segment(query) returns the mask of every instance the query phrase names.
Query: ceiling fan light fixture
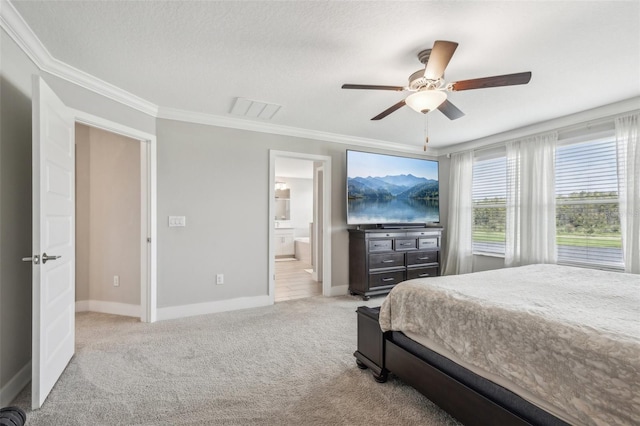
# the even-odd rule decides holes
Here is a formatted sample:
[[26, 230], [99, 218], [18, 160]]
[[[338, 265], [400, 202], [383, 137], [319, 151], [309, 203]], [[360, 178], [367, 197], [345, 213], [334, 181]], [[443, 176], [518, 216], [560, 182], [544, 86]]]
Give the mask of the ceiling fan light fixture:
[[507, 86], [528, 84], [531, 78], [531, 71], [472, 79], [446, 83], [444, 79], [445, 70], [458, 46], [456, 42], [441, 40], [436, 40], [431, 49], [425, 49], [418, 54], [418, 58], [425, 67], [409, 75], [409, 86], [394, 86], [351, 84], [343, 84], [342, 89], [356, 89], [406, 91], [414, 92], [406, 98], [396, 103], [371, 119], [375, 121], [383, 119], [392, 113], [407, 105], [417, 112], [425, 114], [437, 109], [450, 120], [456, 120], [466, 115], [447, 99], [447, 92]]
[[421, 90], [410, 95], [405, 99], [405, 103], [415, 111], [425, 114], [436, 109], [447, 99], [447, 95], [445, 92], [438, 90]]

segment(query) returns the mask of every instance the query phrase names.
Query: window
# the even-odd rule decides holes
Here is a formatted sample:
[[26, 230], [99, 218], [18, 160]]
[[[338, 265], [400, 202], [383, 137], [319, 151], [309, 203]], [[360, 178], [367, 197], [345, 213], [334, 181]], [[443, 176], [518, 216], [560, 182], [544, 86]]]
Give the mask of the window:
[[497, 158], [482, 159], [474, 161], [473, 170], [473, 186], [472, 190], [473, 212], [473, 253], [505, 254], [506, 202], [506, 180], [507, 172], [505, 155]]
[[[576, 136], [574, 140], [566, 139], [557, 142], [555, 159], [556, 236], [558, 263], [621, 269], [624, 265], [619, 213], [617, 159], [617, 146], [614, 133], [608, 129], [586, 135]], [[491, 154], [474, 160], [472, 196], [473, 206], [473, 254], [505, 255], [505, 247], [507, 180], [507, 162], [504, 151], [493, 150]]]
[[614, 136], [591, 141], [556, 147], [556, 229], [558, 252], [558, 262], [568, 264], [598, 265], [618, 268], [623, 266], [619, 214], [616, 151], [616, 142]]

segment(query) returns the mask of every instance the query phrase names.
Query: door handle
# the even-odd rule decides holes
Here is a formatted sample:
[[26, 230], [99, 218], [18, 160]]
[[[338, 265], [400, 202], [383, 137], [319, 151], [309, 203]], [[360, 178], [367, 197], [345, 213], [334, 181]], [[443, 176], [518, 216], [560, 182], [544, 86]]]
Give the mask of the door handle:
[[24, 262], [32, 262], [35, 264], [39, 264], [39, 260], [40, 260], [38, 255], [34, 255], [36, 256], [24, 257], [21, 260]]
[[62, 256], [48, 256], [45, 252], [42, 256], [42, 263], [44, 264], [49, 260], [55, 260], [61, 257]]

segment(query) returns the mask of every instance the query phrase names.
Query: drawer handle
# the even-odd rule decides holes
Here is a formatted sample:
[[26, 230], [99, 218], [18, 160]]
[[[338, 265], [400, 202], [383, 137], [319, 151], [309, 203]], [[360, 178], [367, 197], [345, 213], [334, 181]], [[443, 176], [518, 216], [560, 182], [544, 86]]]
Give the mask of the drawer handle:
[[418, 260], [428, 260], [431, 258], [427, 257], [419, 257]]
[[386, 245], [382, 244], [374, 244], [374, 247], [386, 247]]
[[392, 278], [383, 278], [382, 281], [384, 282], [388, 282], [393, 281], [396, 279]]
[[404, 246], [410, 246], [413, 244], [411, 243], [402, 243], [399, 245]]
[[392, 260], [383, 260], [382, 263], [392, 263], [395, 261], [391, 259]]
[[424, 274], [419, 274], [419, 277], [427, 277], [431, 275], [428, 273], [422, 273]]

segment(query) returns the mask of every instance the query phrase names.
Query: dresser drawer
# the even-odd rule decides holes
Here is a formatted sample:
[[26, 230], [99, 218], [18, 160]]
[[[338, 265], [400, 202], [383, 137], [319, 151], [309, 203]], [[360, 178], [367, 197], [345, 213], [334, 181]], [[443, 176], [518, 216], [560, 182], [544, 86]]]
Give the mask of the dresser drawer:
[[413, 252], [407, 253], [407, 266], [434, 263], [438, 263], [438, 251], [423, 251]]
[[375, 287], [392, 286], [397, 284], [405, 280], [405, 271], [396, 271], [392, 272], [380, 273], [369, 274], [369, 287], [371, 288]]
[[393, 250], [393, 243], [392, 245], [393, 239], [376, 239], [374, 240], [370, 240], [368, 243], [369, 252], [385, 251], [389, 251]]
[[406, 236], [413, 237], [436, 237], [440, 236], [440, 231], [426, 230], [428, 231], [410, 231], [406, 233]]
[[430, 277], [434, 277], [438, 275], [438, 266], [422, 268], [413, 268], [407, 270], [407, 280], [411, 279], [420, 278]]
[[415, 250], [417, 247], [417, 240], [415, 239], [396, 239], [395, 242], [395, 250], [399, 251], [410, 250]]
[[404, 266], [404, 253], [391, 252], [389, 253], [369, 254], [369, 269], [374, 269]]
[[435, 237], [432, 237], [428, 238], [419, 238], [418, 241], [418, 248], [421, 249], [427, 249], [438, 248], [439, 246], [439, 238]]

